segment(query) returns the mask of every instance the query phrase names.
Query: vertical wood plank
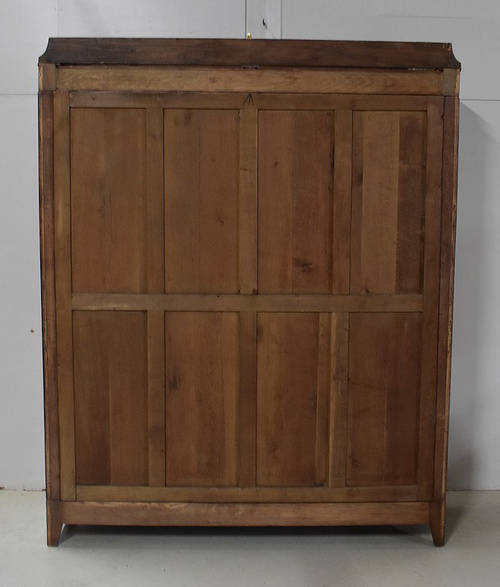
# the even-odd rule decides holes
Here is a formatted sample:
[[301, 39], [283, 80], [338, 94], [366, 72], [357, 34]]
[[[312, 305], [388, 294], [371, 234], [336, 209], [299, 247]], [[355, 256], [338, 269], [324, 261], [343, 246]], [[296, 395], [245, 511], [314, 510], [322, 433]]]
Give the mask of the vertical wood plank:
[[332, 277], [332, 251], [334, 118], [332, 112], [324, 111], [259, 111], [259, 293], [327, 293], [331, 291]]
[[110, 416], [111, 482], [114, 485], [148, 485], [148, 425], [147, 316], [145, 312], [110, 312], [107, 317], [110, 354], [109, 356]]
[[431, 499], [433, 495], [434, 483], [435, 422], [436, 412], [436, 396], [439, 304], [439, 293], [440, 283], [439, 279], [440, 257], [442, 169], [443, 125], [443, 114], [444, 100], [440, 97], [431, 97], [429, 101], [427, 120], [427, 145], [425, 220], [425, 237], [426, 247], [424, 259], [423, 291], [424, 295], [422, 365], [422, 393], [420, 409], [421, 414], [419, 468], [419, 499]]
[[[357, 200], [355, 205], [356, 221], [361, 223], [356, 235], [359, 240], [356, 246], [360, 256], [358, 261], [360, 273], [356, 278], [357, 291], [352, 289], [352, 293], [390, 293], [395, 291], [396, 271], [396, 249], [394, 245], [397, 241], [399, 134], [399, 112], [365, 112], [356, 116], [363, 118], [362, 134], [357, 130], [355, 134], [357, 140], [354, 157], [358, 158], [362, 149], [362, 170], [356, 163], [357, 183], [353, 196]], [[363, 139], [362, 144], [358, 144], [361, 135]]]
[[348, 389], [349, 324], [349, 313], [340, 313], [331, 315], [331, 383], [329, 445], [330, 454], [329, 471], [329, 487], [344, 487], [346, 483], [347, 441], [348, 430], [347, 425], [348, 411], [347, 407]]
[[165, 486], [165, 433], [165, 363], [164, 359], [165, 353], [164, 311], [147, 311], [148, 355], [148, 469], [149, 477], [148, 481], [150, 486]]
[[39, 113], [39, 179], [40, 201], [40, 244], [41, 266], [43, 356], [44, 384], [45, 428], [46, 462], [46, 486], [47, 500], [58, 500], [60, 496], [59, 432], [58, 415], [57, 378], [56, 316], [55, 299], [55, 263], [54, 238], [54, 108], [52, 92], [43, 91], [39, 93], [38, 101]]
[[244, 487], [255, 487], [256, 475], [256, 437], [257, 379], [257, 314], [253, 312], [240, 312], [240, 338], [239, 342], [240, 354], [240, 398], [239, 421], [239, 486]]
[[75, 444], [76, 462], [76, 481], [78, 485], [89, 484], [111, 485], [111, 465], [110, 408], [109, 339], [107, 313], [99, 312], [85, 312], [75, 311], [74, 316], [74, 334], [73, 338], [74, 350], [75, 386], [75, 426], [76, 440]]
[[257, 109], [253, 106], [249, 105], [240, 110], [239, 151], [239, 247], [239, 293], [248, 294], [257, 293]]
[[335, 136], [333, 210], [333, 234], [332, 241], [333, 245], [332, 262], [332, 293], [349, 294], [350, 268], [351, 228], [352, 153], [353, 135], [353, 116], [351, 110], [336, 110], [335, 115]]
[[426, 157], [426, 117], [424, 111], [401, 111], [375, 112], [354, 112], [352, 232], [351, 261], [351, 293], [409, 293], [422, 291], [423, 260], [423, 236]]
[[331, 314], [321, 313], [319, 317], [318, 340], [318, 355], [317, 362], [318, 366], [317, 383], [316, 428], [316, 453], [315, 468], [316, 476], [315, 483], [317, 486], [326, 485], [328, 481], [328, 465], [330, 458], [329, 430], [330, 414], [330, 400], [332, 383], [331, 376], [330, 351], [331, 329]]
[[165, 269], [164, 256], [164, 209], [163, 186], [163, 109], [159, 107], [146, 109], [146, 134], [147, 186], [146, 218], [147, 250], [147, 293], [162, 293], [164, 289], [164, 273]]
[[238, 110], [173, 110], [165, 110], [164, 140], [165, 144], [165, 288], [168, 293], [238, 293], [238, 249], [239, 165]]
[[364, 112], [353, 111], [352, 136], [352, 185], [351, 208], [351, 244], [350, 267], [350, 293], [357, 293], [361, 291], [362, 247], [363, 195], [364, 137]]
[[258, 317], [257, 388], [257, 486], [315, 486], [316, 478], [317, 403], [318, 381], [318, 353], [319, 315], [310, 313], [282, 314], [260, 313]]
[[75, 454], [73, 376], [72, 345], [71, 276], [71, 228], [70, 205], [70, 138], [69, 115], [69, 93], [55, 92], [54, 97], [54, 199], [55, 247], [56, 316], [57, 328], [58, 399], [59, 411], [61, 500], [70, 500], [75, 498]]
[[239, 387], [238, 314], [213, 312], [167, 312], [165, 316], [166, 340], [166, 474], [167, 486], [233, 486], [237, 483], [238, 461], [237, 422]]
[[[434, 479], [434, 500], [445, 503], [447, 476], [446, 464], [448, 448], [448, 437], [450, 398], [451, 356], [454, 269], [456, 225], [458, 144], [459, 98], [445, 98], [444, 105], [443, 130], [442, 220], [441, 229], [441, 252], [439, 318], [438, 363], [436, 414], [435, 468]], [[440, 523], [444, 528], [444, 507], [437, 507]]]
[[76, 407], [75, 413], [77, 480], [79, 484], [148, 485], [148, 418], [147, 325], [146, 312], [74, 312], [75, 397]]
[[148, 243], [152, 237], [147, 237], [147, 196], [146, 115], [144, 109], [98, 108], [78, 108], [71, 111], [71, 197], [73, 289], [78, 292], [147, 292]]
[[399, 173], [397, 223], [396, 266], [396, 291], [404, 293], [418, 292], [422, 291], [423, 273], [423, 257], [424, 241], [423, 237], [424, 223], [424, 204], [426, 163], [427, 133], [425, 112], [400, 112], [399, 141]]
[[417, 458], [419, 443], [419, 410], [421, 395], [421, 315], [416, 313], [368, 314], [350, 314], [349, 346], [348, 455], [347, 486], [383, 486], [416, 485], [418, 476]]

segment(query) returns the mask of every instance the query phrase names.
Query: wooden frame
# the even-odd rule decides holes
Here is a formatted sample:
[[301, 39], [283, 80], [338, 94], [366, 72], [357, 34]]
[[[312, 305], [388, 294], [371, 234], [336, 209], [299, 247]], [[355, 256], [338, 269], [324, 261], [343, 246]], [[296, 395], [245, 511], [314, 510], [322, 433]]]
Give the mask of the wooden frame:
[[[52, 39], [39, 62], [40, 199], [48, 544], [57, 546], [62, 524], [173, 525], [317, 525], [430, 524], [435, 545], [444, 543], [456, 198], [459, 65], [448, 44], [303, 41], [175, 40], [169, 39]], [[131, 283], [127, 290], [81, 288], [75, 280], [72, 187], [80, 179], [73, 177], [72, 113], [81, 109], [93, 120], [108, 110], [144, 112], [144, 151], [148, 170], [144, 186], [147, 264], [141, 289]], [[234, 111], [238, 121], [235, 212], [217, 220], [222, 225], [234, 223], [237, 247], [237, 292], [229, 276], [220, 292], [202, 284], [190, 291], [165, 290], [167, 257], [163, 245], [166, 214], [164, 164], [165, 111], [172, 112], [171, 128], [181, 120], [175, 113], [221, 112], [222, 118], [199, 118], [210, 129], [221, 122], [232, 130]], [[86, 328], [74, 315], [135, 315], [145, 333], [147, 408], [147, 483], [87, 483], [78, 481], [78, 430], [75, 438], [75, 382], [74, 329]], [[331, 219], [331, 252], [326, 289], [318, 280], [315, 290], [299, 290], [312, 265], [302, 260], [298, 291], [285, 283], [275, 291], [259, 292], [263, 240], [258, 236], [262, 173], [271, 181], [282, 181], [259, 164], [260, 125], [280, 121], [284, 133], [303, 123], [280, 115], [284, 112], [319, 112], [311, 121], [321, 133], [330, 133], [334, 144]], [[166, 442], [165, 411], [171, 404], [165, 389], [177, 389], [178, 380], [168, 381], [167, 336], [179, 341], [183, 316], [197, 315], [196, 328], [203, 333], [214, 316], [239, 316], [220, 323], [220, 333], [233, 333], [239, 349], [235, 362], [239, 380], [233, 424], [240, 435], [236, 453], [226, 455], [239, 475], [235, 486], [227, 485], [233, 473], [222, 475], [222, 486], [169, 484], [164, 455], [176, 456]], [[368, 472], [366, 484], [353, 484], [346, 471], [365, 449], [351, 440], [347, 414], [357, 409], [356, 391], [350, 390], [350, 340], [355, 340], [364, 317], [375, 316], [379, 340], [401, 328], [423, 329], [419, 375], [422, 380], [417, 427], [418, 448], [414, 470], [387, 470], [385, 479]], [[359, 221], [364, 141], [372, 141], [382, 120], [394, 125], [401, 139], [425, 119], [424, 180], [414, 165], [412, 182], [424, 181], [425, 197], [421, 287], [396, 285], [387, 291], [387, 278], [377, 291], [368, 291], [360, 240], [362, 232], [373, 230]], [[317, 349], [315, 412], [316, 429], [302, 428], [310, 438], [314, 463], [294, 472], [281, 463], [273, 474], [264, 432], [273, 420], [258, 423], [262, 381], [255, 371], [266, 368], [262, 348], [274, 352], [269, 332], [284, 344], [299, 315]], [[265, 400], [270, 411], [283, 409], [279, 396]], [[411, 153], [420, 153], [418, 143], [408, 143]], [[164, 321], [167, 313], [178, 313], [175, 322]], [[291, 483], [272, 485], [280, 476]], [[292, 451], [293, 443], [274, 450]], [[393, 200], [402, 188], [390, 188]], [[277, 152], [270, 132], [270, 152]], [[379, 270], [391, 275], [386, 262]], [[260, 112], [276, 113], [259, 120]], [[228, 443], [227, 435], [216, 442]]]

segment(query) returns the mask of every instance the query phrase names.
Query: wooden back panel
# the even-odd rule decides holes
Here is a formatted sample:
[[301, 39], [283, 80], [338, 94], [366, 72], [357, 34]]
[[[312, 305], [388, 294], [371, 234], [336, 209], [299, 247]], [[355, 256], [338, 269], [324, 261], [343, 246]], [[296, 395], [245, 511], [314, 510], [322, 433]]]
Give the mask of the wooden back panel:
[[[165, 499], [184, 499], [197, 487], [197, 500], [214, 499], [213, 489], [255, 500], [294, 500], [299, 489], [308, 500], [348, 499], [355, 490], [367, 498], [415, 499], [432, 485], [432, 440], [426, 441], [435, 396], [425, 387], [436, 371], [437, 315], [432, 309], [438, 277], [439, 224], [433, 220], [437, 168], [430, 166], [431, 154], [441, 150], [442, 130], [431, 123], [440, 99], [347, 96], [225, 95], [219, 108], [214, 97], [196, 93], [150, 98], [128, 94], [73, 94], [59, 112], [71, 125], [59, 133], [61, 145], [66, 141], [68, 185], [59, 180], [57, 193], [62, 233], [70, 237], [71, 264], [59, 263], [56, 296], [70, 305], [59, 305], [58, 328], [74, 345], [59, 352], [74, 368], [61, 392], [75, 448], [62, 485], [84, 495], [92, 485], [105, 496], [105, 487], [163, 488]], [[182, 300], [182, 311], [171, 310], [172, 299]]]

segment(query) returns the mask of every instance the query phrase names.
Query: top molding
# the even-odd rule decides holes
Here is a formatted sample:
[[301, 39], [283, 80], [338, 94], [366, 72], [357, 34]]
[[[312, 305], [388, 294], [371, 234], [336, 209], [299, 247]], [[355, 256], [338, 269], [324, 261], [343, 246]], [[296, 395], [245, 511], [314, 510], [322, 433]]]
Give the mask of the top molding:
[[456, 60], [450, 43], [384, 42], [368, 41], [260, 40], [206, 39], [112, 38], [50, 38], [45, 52], [39, 59], [39, 64], [74, 65], [133, 65], [208, 66], [342, 68], [417, 69], [429, 70], [460, 69], [462, 65]]

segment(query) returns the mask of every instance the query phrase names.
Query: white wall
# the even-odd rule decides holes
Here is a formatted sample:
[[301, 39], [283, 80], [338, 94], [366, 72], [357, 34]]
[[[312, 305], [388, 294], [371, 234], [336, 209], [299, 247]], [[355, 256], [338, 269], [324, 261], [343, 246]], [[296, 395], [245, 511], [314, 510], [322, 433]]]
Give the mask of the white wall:
[[500, 53], [500, 6], [497, 0], [349, 0], [141, 0], [2, 0], [0, 4], [0, 487], [38, 489], [44, 487], [41, 353], [38, 256], [36, 64], [49, 36], [100, 36], [243, 37], [248, 30], [254, 37], [373, 40], [451, 41], [463, 67], [462, 82], [458, 229], [449, 480], [451, 488], [500, 488], [500, 311], [496, 293], [500, 288], [500, 103], [500, 77], [495, 57]]

